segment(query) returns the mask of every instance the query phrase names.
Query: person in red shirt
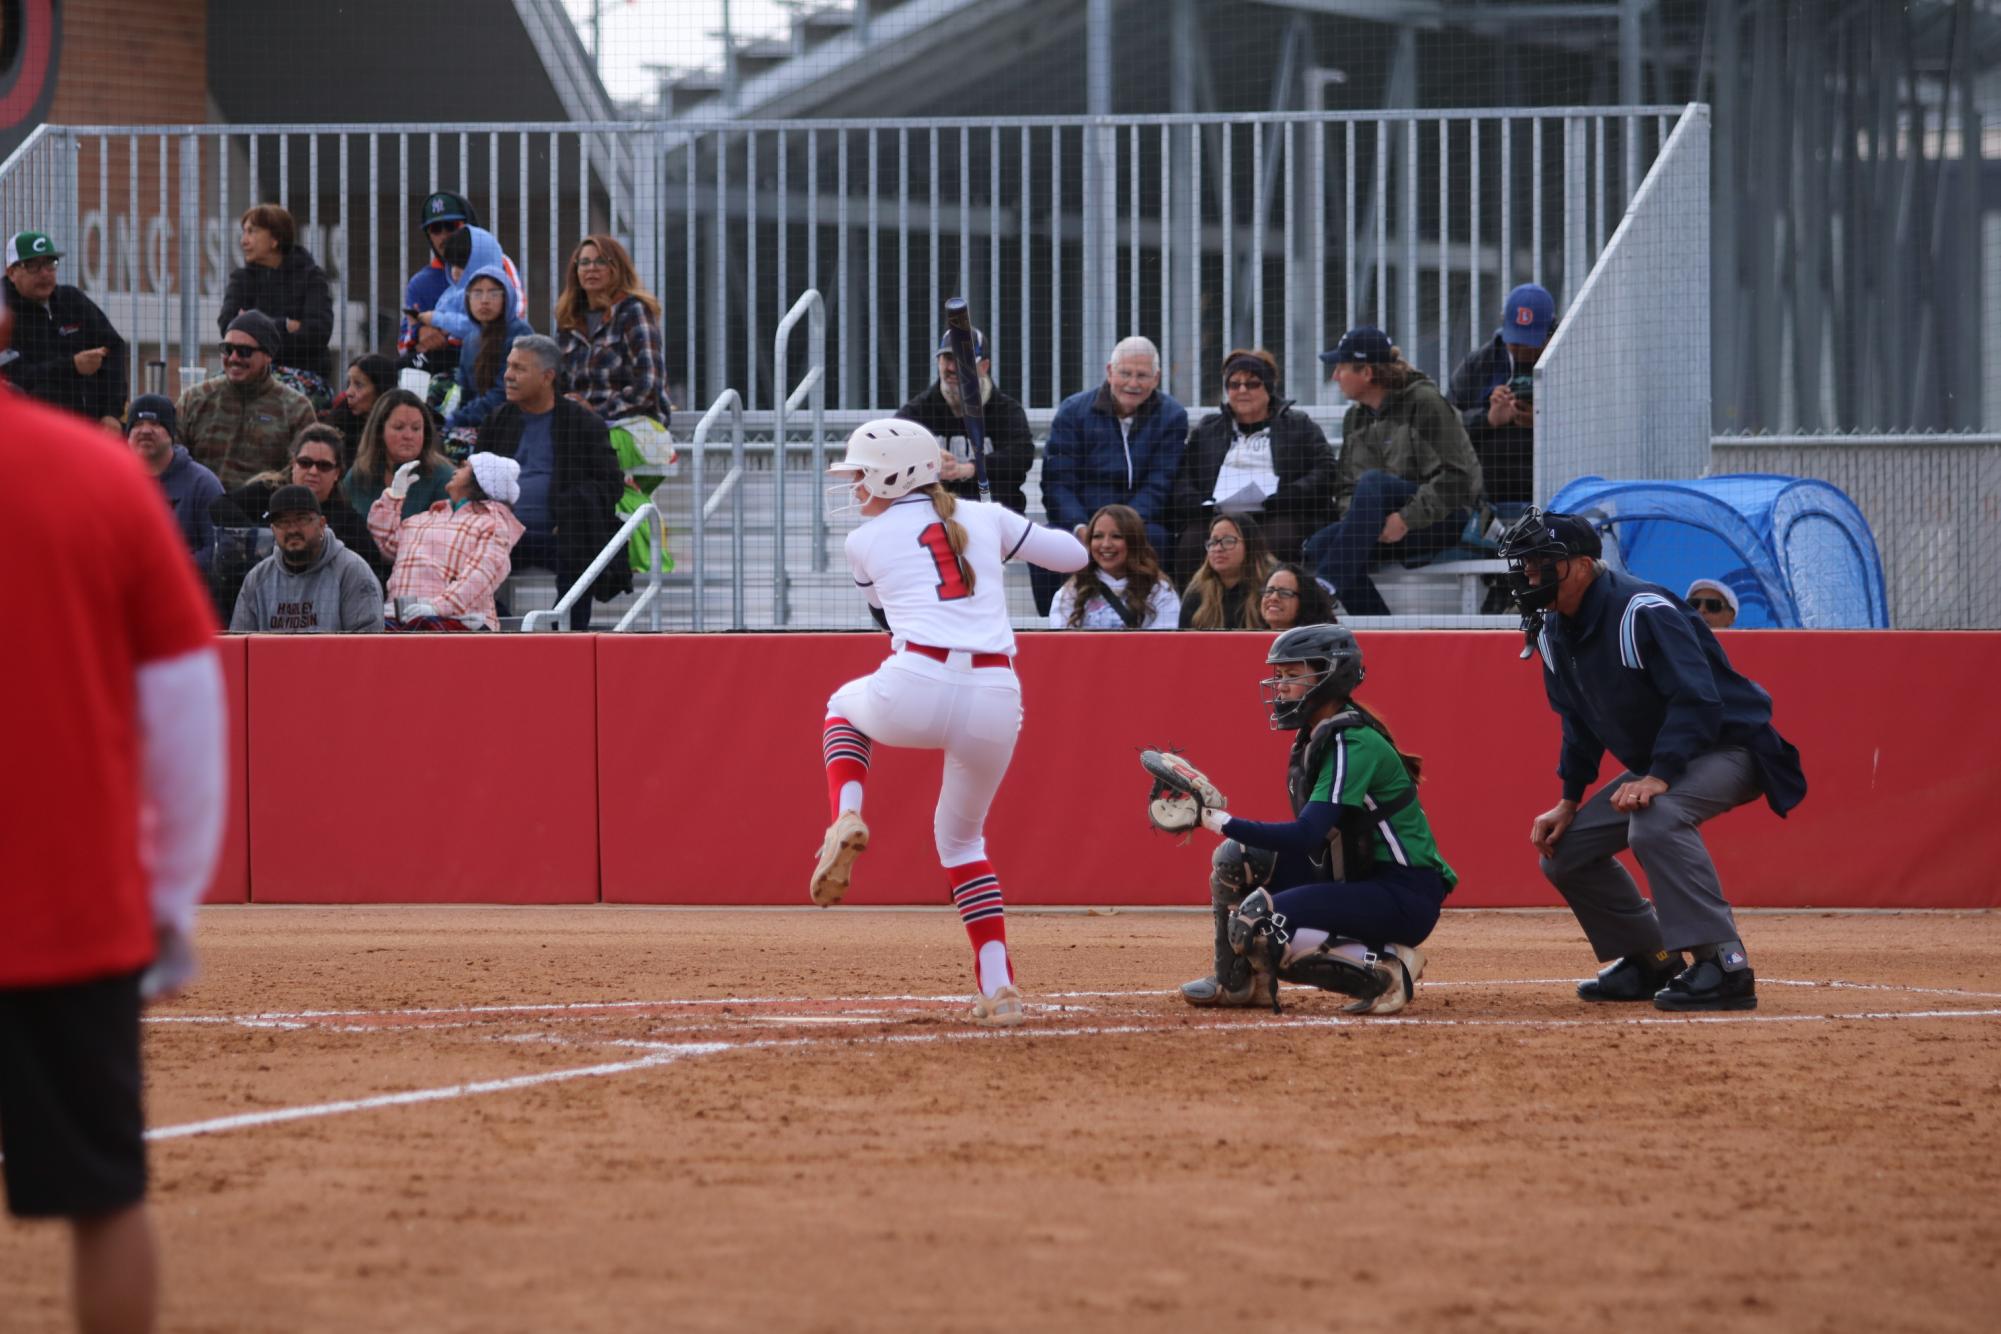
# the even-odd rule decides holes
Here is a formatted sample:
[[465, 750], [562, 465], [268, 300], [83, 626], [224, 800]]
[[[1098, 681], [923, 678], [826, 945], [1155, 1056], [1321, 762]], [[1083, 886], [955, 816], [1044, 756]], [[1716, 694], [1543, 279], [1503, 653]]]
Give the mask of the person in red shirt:
[[[213, 872], [226, 797], [224, 689], [212, 614], [156, 485], [126, 448], [89, 424], [16, 395], [0, 396], [0, 568], [9, 571], [9, 651], [0, 655], [0, 734], [8, 739], [8, 760], [0, 766], [0, 1151], [9, 1211], [21, 1218], [63, 1217], [72, 1225], [76, 1322], [84, 1330], [152, 1330], [158, 1289], [156, 1246], [148, 1213], [140, 1066], [140, 1006], [177, 993], [194, 975], [193, 911]], [[11, 331], [0, 317], [0, 349]]]

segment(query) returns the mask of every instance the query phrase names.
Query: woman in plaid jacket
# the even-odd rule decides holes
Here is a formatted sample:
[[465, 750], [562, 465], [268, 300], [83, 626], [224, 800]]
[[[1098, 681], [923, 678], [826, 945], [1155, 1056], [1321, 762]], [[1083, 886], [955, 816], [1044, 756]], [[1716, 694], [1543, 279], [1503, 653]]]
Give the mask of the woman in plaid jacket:
[[629, 253], [613, 236], [592, 234], [583, 239], [571, 256], [556, 313], [557, 330], [570, 397], [589, 406], [611, 425], [633, 417], [651, 418], [666, 427], [671, 409], [668, 399], [659, 301], [642, 288]]
[[458, 466], [446, 485], [447, 498], [408, 518], [400, 518], [401, 496], [395, 491], [398, 483], [408, 485], [402, 471], [369, 508], [368, 527], [382, 553], [395, 561], [386, 590], [390, 601], [385, 627], [391, 631], [471, 631], [499, 629], [494, 592], [510, 573], [510, 553], [525, 529], [509, 507], [519, 497], [519, 463], [492, 453], [474, 453]]

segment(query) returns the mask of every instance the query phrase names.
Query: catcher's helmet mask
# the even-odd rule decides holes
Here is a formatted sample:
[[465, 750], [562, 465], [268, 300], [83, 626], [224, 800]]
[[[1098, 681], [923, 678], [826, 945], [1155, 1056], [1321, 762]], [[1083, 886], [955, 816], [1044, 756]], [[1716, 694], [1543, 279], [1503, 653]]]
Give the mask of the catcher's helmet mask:
[[[1260, 681], [1262, 700], [1268, 708], [1271, 730], [1299, 730], [1325, 702], [1348, 699], [1366, 676], [1362, 652], [1351, 631], [1340, 625], [1324, 624], [1295, 627], [1276, 636], [1265, 659], [1268, 666], [1303, 663], [1311, 669], [1307, 674], [1287, 677], [1275, 674]], [[1295, 697], [1287, 697], [1282, 691], [1303, 679], [1311, 685]]]

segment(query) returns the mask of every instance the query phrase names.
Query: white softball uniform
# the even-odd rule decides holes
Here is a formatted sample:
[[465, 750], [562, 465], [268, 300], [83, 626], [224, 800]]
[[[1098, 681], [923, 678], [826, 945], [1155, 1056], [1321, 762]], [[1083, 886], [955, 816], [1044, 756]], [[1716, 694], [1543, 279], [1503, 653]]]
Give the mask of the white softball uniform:
[[1003, 585], [1005, 560], [1022, 559], [1061, 573], [1081, 569], [1088, 557], [1084, 546], [1066, 532], [1039, 526], [997, 504], [959, 501], [953, 518], [966, 529], [966, 563], [974, 572], [974, 588], [968, 591], [928, 493], [903, 497], [850, 532], [845, 545], [854, 579], [888, 618], [894, 652], [873, 674], [844, 684], [829, 700], [828, 714], [846, 719], [876, 742], [893, 746], [944, 750], [944, 773], [933, 825], [941, 865], [950, 867], [985, 858], [984, 820], [1011, 758], [1022, 720], [1020, 685], [1010, 665], [974, 665], [974, 657], [1011, 657], [1015, 647]]

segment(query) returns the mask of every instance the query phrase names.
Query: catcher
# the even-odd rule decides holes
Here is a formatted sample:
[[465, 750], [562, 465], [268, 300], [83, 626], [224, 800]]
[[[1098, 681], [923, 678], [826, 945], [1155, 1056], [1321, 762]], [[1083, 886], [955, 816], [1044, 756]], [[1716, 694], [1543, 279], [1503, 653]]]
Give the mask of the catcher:
[[1199, 825], [1225, 837], [1213, 856], [1210, 888], [1215, 922], [1215, 973], [1180, 988], [1190, 1005], [1242, 1007], [1268, 1003], [1278, 1011], [1277, 981], [1308, 985], [1349, 995], [1348, 1013], [1390, 1014], [1407, 1004], [1426, 963], [1417, 946], [1429, 936], [1458, 877], [1440, 854], [1416, 794], [1422, 760], [1400, 752], [1383, 723], [1352, 697], [1364, 677], [1363, 657], [1351, 631], [1339, 625], [1310, 625], [1287, 630], [1275, 639], [1265, 661], [1275, 672], [1260, 683], [1273, 728], [1298, 732], [1288, 760], [1287, 787], [1295, 818], [1270, 824], [1232, 817], [1215, 785], [1178, 755], [1146, 751], [1141, 761], [1155, 779], [1148, 815], [1157, 829], [1181, 833]]

